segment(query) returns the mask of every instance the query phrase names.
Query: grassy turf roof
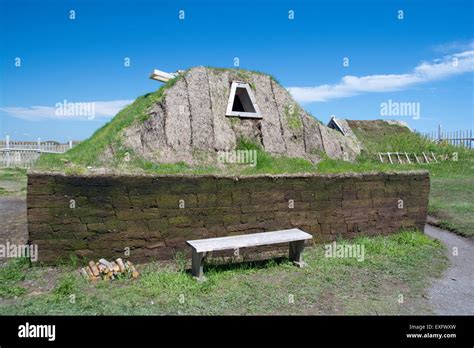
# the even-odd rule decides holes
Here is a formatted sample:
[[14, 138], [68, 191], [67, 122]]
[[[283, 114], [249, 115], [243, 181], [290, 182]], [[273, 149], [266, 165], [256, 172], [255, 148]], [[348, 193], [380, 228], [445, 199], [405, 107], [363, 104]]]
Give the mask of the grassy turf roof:
[[[119, 171], [127, 171], [142, 170], [163, 173], [174, 173], [185, 172], [208, 173], [215, 172], [217, 168], [209, 167], [190, 168], [190, 166], [182, 162], [171, 164], [155, 163], [144, 160], [135, 155], [132, 150], [125, 147], [122, 141], [122, 133], [124, 129], [130, 126], [135, 122], [142, 122], [149, 118], [148, 108], [162, 100], [165, 92], [179, 81], [187, 73], [185, 72], [170, 80], [156, 91], [139, 97], [132, 103], [119, 112], [116, 116], [98, 130], [89, 138], [80, 143], [72, 149], [63, 154], [43, 154], [36, 164], [35, 169], [50, 171], [70, 172], [84, 172], [89, 167], [96, 168], [103, 167], [114, 168]], [[258, 146], [254, 146], [242, 138], [239, 142], [239, 149], [246, 149], [250, 147], [258, 149], [261, 162], [259, 167], [268, 173], [279, 173], [283, 171], [292, 172], [309, 172], [313, 170], [313, 165], [307, 160], [296, 158], [281, 157], [277, 159], [263, 152]], [[212, 72], [228, 72], [236, 76], [232, 77], [245, 81], [251, 81], [251, 74], [268, 75], [275, 83], [280, 84], [273, 76], [260, 72], [241, 69], [206, 67]], [[104, 152], [113, 148], [113, 158], [106, 163], [102, 160]], [[122, 161], [118, 160], [123, 158], [126, 152], [132, 156], [132, 160], [125, 168]]]
[[[323, 160], [319, 164], [314, 164], [304, 159], [279, 156], [273, 156], [263, 151], [261, 147], [245, 139], [239, 139], [237, 150], [256, 150], [258, 157], [257, 165], [253, 167], [238, 165], [229, 165], [224, 169], [211, 166], [192, 167], [182, 162], [168, 164], [150, 162], [137, 156], [122, 144], [122, 133], [124, 129], [130, 126], [135, 122], [142, 122], [148, 118], [148, 109], [163, 98], [165, 91], [173, 86], [184, 75], [179, 75], [162, 86], [157, 91], [143, 95], [122, 110], [110, 121], [99, 129], [89, 138], [63, 154], [43, 154], [38, 161], [34, 169], [44, 171], [79, 173], [83, 173], [99, 168], [107, 168], [117, 172], [136, 172], [162, 174], [186, 173], [195, 174], [234, 174], [241, 175], [321, 172], [322, 173], [384, 171], [420, 169], [417, 165], [399, 165], [381, 164], [374, 155], [378, 152], [413, 152], [418, 153], [425, 152], [446, 153], [454, 151], [460, 151], [471, 159], [473, 151], [456, 148], [446, 144], [438, 144], [431, 142], [417, 134], [402, 126], [381, 121], [348, 121], [355, 134], [364, 146], [364, 150], [355, 163], [329, 159], [325, 154], [321, 153]], [[239, 69], [215, 68], [210, 67], [211, 71], [230, 71], [242, 80], [250, 79], [249, 73], [263, 74]], [[107, 163], [103, 162], [103, 155], [106, 150], [113, 147], [113, 157]], [[133, 158], [129, 163], [124, 164], [122, 160], [126, 152]]]

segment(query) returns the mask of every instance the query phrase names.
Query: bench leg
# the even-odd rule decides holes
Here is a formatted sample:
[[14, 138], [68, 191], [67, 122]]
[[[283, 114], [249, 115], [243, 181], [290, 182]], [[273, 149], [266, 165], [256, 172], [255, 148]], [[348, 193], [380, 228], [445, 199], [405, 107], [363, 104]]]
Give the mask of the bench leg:
[[206, 279], [203, 274], [203, 263], [206, 253], [204, 252], [197, 252], [193, 247], [192, 252], [192, 276], [199, 281], [205, 281]]
[[303, 262], [302, 255], [302, 253], [304, 249], [304, 240], [300, 241], [289, 242], [289, 258], [293, 263], [299, 267], [303, 267], [307, 265], [305, 264], [307, 263]]

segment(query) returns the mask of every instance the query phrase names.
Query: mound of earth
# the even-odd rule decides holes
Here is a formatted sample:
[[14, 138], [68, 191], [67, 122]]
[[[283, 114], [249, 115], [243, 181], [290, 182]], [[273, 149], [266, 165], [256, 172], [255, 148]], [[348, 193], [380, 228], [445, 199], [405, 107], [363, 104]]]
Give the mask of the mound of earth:
[[[352, 160], [360, 153], [358, 143], [323, 125], [299, 106], [292, 98], [288, 91], [282, 87], [269, 75], [238, 69], [224, 69], [201, 67], [196, 67], [186, 71], [167, 83], [160, 91], [160, 96], [146, 111], [144, 116], [138, 118], [122, 130], [121, 137], [123, 146], [148, 161], [160, 163], [183, 162], [194, 164], [201, 161], [213, 161], [218, 151], [230, 151], [236, 149], [240, 138], [253, 142], [270, 154], [304, 158], [317, 163], [324, 153], [333, 158]], [[228, 116], [227, 111], [233, 83], [247, 84], [260, 112], [260, 118]], [[117, 152], [110, 143], [106, 153], [110, 156]]]
[[195, 166], [220, 166], [219, 157], [222, 152], [255, 147], [275, 157], [300, 158], [316, 163], [325, 157], [353, 161], [361, 151], [360, 145], [355, 136], [349, 137], [322, 124], [294, 101], [288, 91], [280, 85], [270, 75], [238, 69], [196, 67], [180, 73], [156, 91], [140, 97], [121, 111], [108, 123], [94, 133], [91, 137], [60, 156], [43, 155], [37, 163], [37, 168], [62, 170], [66, 167], [117, 168], [149, 168], [156, 164], [162, 166], [173, 163]]
[[382, 136], [387, 135], [398, 134], [402, 132], [407, 133], [412, 132], [408, 126], [405, 122], [393, 120], [345, 120], [352, 131], [360, 134], [365, 133], [368, 135]]

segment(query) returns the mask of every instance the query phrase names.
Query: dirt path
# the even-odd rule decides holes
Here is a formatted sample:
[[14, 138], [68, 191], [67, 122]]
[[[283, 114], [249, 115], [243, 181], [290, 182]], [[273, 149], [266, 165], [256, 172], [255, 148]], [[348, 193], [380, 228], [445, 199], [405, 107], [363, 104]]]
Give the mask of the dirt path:
[[[470, 240], [459, 236], [451, 232], [443, 230], [427, 224], [425, 227], [426, 234], [441, 241], [448, 248], [448, 255], [451, 265], [445, 273], [442, 278], [436, 280], [428, 290], [429, 299], [435, 313], [439, 315], [474, 315], [474, 243]], [[457, 257], [455, 253], [457, 247]]]
[[[26, 243], [27, 239], [26, 209], [26, 201], [25, 197], [8, 196], [10, 197], [0, 197], [0, 244], [4, 245], [7, 241], [13, 244], [22, 244]], [[0, 266], [7, 260], [0, 258]]]

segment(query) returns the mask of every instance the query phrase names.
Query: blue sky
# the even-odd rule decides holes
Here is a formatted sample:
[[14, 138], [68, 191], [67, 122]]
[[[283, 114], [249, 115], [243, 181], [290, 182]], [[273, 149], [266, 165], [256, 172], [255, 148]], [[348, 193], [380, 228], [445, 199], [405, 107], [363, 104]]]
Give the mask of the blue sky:
[[[90, 1], [51, 1], [0, 0], [0, 137], [9, 134], [12, 139], [48, 139], [61, 141], [86, 138], [107, 121], [124, 105], [138, 96], [157, 89], [161, 84], [147, 78], [153, 68], [171, 72], [199, 65], [233, 67], [235, 57], [239, 58], [241, 68], [267, 72], [275, 76], [309, 112], [324, 122], [328, 121], [331, 115], [352, 119], [398, 119], [421, 131], [435, 130], [440, 122], [446, 130], [474, 128], [474, 25], [473, 21], [474, 1], [306, 1], [296, 0], [274, 1], [203, 1], [199, 0], [163, 1], [140, 0]], [[70, 102], [96, 102], [96, 118], [55, 116], [55, 104], [66, 100]], [[419, 103], [420, 119], [409, 115], [385, 117], [381, 115], [381, 104], [390, 101], [397, 103]], [[179, 20], [179, 10], [184, 10], [185, 20]], [[130, 58], [130, 67], [124, 66], [125, 57]], [[349, 58], [349, 66], [343, 66], [344, 57]], [[290, 10], [294, 11], [294, 19], [287, 18]], [[71, 9], [75, 12], [75, 20], [69, 18]], [[399, 10], [403, 10], [403, 19], [399, 19]]]

